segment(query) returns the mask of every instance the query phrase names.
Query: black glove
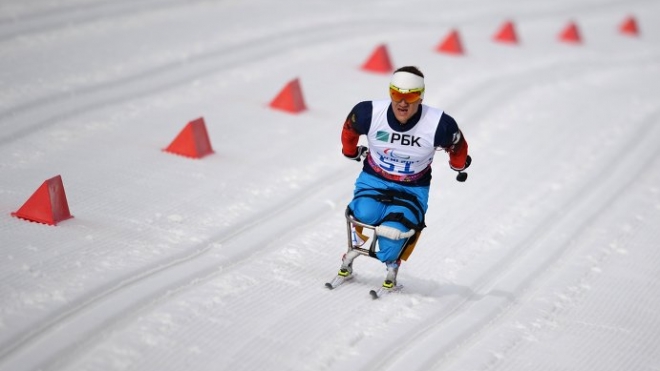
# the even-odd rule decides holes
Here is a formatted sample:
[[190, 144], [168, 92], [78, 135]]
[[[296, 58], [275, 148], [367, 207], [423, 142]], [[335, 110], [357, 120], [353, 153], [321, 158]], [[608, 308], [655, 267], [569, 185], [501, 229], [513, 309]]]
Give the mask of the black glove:
[[459, 172], [458, 173], [456, 179], [457, 181], [461, 182], [465, 182], [468, 176], [468, 174], [464, 172], [463, 171], [469, 167], [471, 163], [471, 156], [467, 155], [467, 156], [464, 168], [461, 170], [459, 170], [453, 169]]
[[365, 157], [368, 152], [368, 147], [359, 145], [357, 148], [357, 154], [353, 156], [343, 155], [349, 159], [354, 160], [359, 162], [362, 161], [362, 158]]

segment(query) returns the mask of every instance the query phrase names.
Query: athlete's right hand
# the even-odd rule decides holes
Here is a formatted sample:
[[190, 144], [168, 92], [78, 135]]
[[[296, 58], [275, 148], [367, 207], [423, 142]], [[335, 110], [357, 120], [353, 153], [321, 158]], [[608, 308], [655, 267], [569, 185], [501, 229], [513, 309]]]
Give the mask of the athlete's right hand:
[[361, 160], [362, 162], [362, 158], [367, 156], [368, 151], [368, 147], [361, 145], [357, 147], [357, 151], [355, 155], [351, 156], [347, 155], [343, 155], [349, 159], [360, 162]]

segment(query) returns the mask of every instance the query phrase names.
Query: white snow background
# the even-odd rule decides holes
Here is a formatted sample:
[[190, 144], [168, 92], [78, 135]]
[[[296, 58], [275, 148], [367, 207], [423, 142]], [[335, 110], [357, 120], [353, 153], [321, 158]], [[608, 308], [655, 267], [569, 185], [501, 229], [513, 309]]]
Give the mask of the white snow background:
[[[42, 370], [415, 370], [660, 370], [660, 2], [641, 0], [464, 0], [460, 1], [248, 0], [240, 1], [146, 0], [2, 0], [0, 8], [0, 370]], [[394, 66], [418, 65], [426, 75], [425, 103], [444, 109], [458, 120], [468, 140], [473, 161], [467, 182], [457, 183], [443, 152], [436, 157], [427, 226], [414, 253], [398, 274], [405, 291], [374, 301], [367, 293], [384, 279], [384, 265], [363, 256], [355, 262], [356, 281], [331, 292], [322, 285], [336, 274], [346, 243], [344, 212], [361, 165], [342, 158], [339, 133], [349, 109], [360, 100], [387, 98], [389, 75], [362, 71], [360, 67], [379, 44], [386, 44]], [[73, 218], [50, 227], [11, 216], [46, 179], [61, 175]], [[162, 151], [188, 122], [203, 116], [215, 154], [192, 160]], [[298, 77], [308, 110], [295, 114], [271, 109], [268, 104], [287, 83]], [[459, 31], [466, 53], [455, 57], [434, 50], [453, 28]], [[513, 46], [492, 41], [505, 20], [513, 20], [521, 43]], [[570, 21], [580, 26], [582, 44], [561, 43], [557, 37]], [[618, 28], [628, 15], [636, 17], [641, 31], [638, 37], [621, 34]]]

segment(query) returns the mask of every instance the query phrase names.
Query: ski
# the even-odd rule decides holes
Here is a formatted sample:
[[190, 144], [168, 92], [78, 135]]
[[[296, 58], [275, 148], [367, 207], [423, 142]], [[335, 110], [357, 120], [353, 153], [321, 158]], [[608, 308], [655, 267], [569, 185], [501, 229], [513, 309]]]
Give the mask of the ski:
[[336, 288], [348, 281], [352, 280], [354, 275], [344, 276], [337, 275], [329, 282], [325, 282], [325, 287], [331, 290]]
[[369, 293], [373, 300], [378, 299], [386, 295], [402, 290], [403, 286], [401, 285], [397, 285], [391, 288], [387, 288], [382, 286], [377, 289], [371, 289]]

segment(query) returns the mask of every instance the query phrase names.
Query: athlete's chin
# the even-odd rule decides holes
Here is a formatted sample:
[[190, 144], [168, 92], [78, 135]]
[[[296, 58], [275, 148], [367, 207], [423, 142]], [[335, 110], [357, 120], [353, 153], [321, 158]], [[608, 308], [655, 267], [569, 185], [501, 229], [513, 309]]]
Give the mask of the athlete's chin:
[[406, 109], [405, 112], [398, 110], [395, 114], [396, 119], [401, 122], [405, 122], [407, 121], [409, 117], [408, 112]]

